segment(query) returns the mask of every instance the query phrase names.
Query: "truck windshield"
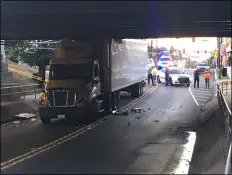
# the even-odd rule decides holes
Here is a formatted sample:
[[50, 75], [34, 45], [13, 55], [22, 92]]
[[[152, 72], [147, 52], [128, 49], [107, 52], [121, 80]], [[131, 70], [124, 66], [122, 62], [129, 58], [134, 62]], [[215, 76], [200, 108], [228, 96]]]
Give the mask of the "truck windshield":
[[91, 80], [92, 76], [92, 64], [88, 63], [83, 63], [81, 64], [61, 64], [51, 65], [50, 68], [49, 79], [52, 80], [56, 80], [73, 79], [78, 79]]

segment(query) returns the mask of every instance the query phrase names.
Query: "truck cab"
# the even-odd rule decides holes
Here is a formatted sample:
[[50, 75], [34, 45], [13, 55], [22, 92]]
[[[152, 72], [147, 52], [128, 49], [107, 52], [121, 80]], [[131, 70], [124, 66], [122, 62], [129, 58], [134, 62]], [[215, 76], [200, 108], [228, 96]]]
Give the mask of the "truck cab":
[[[58, 48], [57, 57], [50, 61], [50, 67], [48, 80], [46, 85], [46, 89], [42, 92], [46, 95], [44, 95], [44, 99], [40, 99], [40, 104], [39, 109], [40, 113], [40, 117], [43, 123], [50, 123], [51, 118], [55, 118], [60, 115], [64, 115], [67, 117], [74, 117], [78, 115], [86, 115], [87, 112], [92, 113], [100, 110], [101, 106], [95, 98], [101, 95], [101, 86], [100, 71], [99, 60], [94, 58], [91, 52], [90, 45], [83, 43], [73, 43], [72, 46], [69, 42], [69, 46], [66, 45], [61, 48]], [[78, 51], [82, 46], [82, 50], [76, 54], [74, 51]], [[83, 45], [85, 45], [86, 51], [83, 50]]]

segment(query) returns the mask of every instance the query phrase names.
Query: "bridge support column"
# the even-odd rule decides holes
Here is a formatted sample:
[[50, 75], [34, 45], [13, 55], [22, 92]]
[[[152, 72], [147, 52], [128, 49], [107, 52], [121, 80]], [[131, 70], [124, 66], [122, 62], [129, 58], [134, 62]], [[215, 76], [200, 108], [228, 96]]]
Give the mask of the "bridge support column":
[[1, 41], [1, 84], [2, 86], [6, 86], [7, 84], [11, 85], [9, 84], [13, 83], [13, 76], [12, 72], [8, 72], [8, 64], [6, 60], [5, 52], [4, 41]]

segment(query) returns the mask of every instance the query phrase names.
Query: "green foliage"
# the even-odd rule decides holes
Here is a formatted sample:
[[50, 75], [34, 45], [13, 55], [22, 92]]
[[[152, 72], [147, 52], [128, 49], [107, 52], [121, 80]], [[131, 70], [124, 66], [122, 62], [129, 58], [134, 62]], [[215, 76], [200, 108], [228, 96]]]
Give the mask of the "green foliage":
[[56, 53], [55, 54], [55, 50], [39, 49], [39, 47], [41, 47], [45, 48], [49, 47], [49, 44], [44, 44], [36, 45], [36, 41], [22, 40], [6, 40], [5, 42], [5, 46], [6, 54], [10, 60], [14, 61], [15, 62], [21, 61], [30, 65], [31, 66], [38, 66], [41, 68], [42, 68], [49, 64], [50, 59], [54, 58]]

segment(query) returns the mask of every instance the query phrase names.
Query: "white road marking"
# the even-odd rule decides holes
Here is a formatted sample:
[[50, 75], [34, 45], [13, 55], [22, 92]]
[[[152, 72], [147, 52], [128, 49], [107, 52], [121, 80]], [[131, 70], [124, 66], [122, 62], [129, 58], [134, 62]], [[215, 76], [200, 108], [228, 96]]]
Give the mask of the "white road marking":
[[[210, 89], [205, 89], [205, 79], [201, 74], [199, 81], [199, 88], [193, 88], [194, 82], [193, 80], [193, 82], [189, 87], [189, 91], [193, 99], [197, 105], [198, 107], [200, 102], [201, 105], [201, 103], [209, 101], [211, 96], [213, 96], [214, 92], [212, 92], [213, 84], [214, 83], [211, 79], [209, 83]], [[191, 74], [192, 76], [192, 72], [191, 70], [189, 74]]]
[[206, 89], [202, 87], [203, 88], [199, 87], [201, 88], [193, 89], [195, 91], [205, 91], [205, 92], [209, 91], [209, 93], [211, 89]]
[[209, 99], [210, 96], [206, 96], [208, 97], [194, 95], [196, 99]]
[[208, 100], [204, 99], [198, 99], [198, 101], [203, 101], [204, 102], [209, 100], [207, 99]]
[[207, 92], [197, 91], [193, 91], [194, 94], [200, 94], [207, 95], [211, 95], [213, 93]]
[[190, 88], [191, 86], [190, 84], [189, 89], [190, 95], [191, 95], [197, 106], [199, 106], [199, 104], [196, 99], [192, 93]]
[[172, 174], [188, 174], [189, 168], [193, 153], [196, 141], [197, 136], [195, 132], [189, 132], [189, 135], [187, 140], [188, 140], [186, 144], [184, 145], [184, 149], [181, 157], [180, 162], [179, 162], [177, 167]]

